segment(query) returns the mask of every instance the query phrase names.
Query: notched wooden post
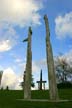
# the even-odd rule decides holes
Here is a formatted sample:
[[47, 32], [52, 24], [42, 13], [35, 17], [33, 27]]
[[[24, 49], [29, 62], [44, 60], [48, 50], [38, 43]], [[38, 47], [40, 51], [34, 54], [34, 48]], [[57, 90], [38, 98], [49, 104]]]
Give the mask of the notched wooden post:
[[23, 41], [23, 42], [27, 42], [27, 59], [26, 64], [26, 68], [25, 72], [26, 70], [25, 76], [24, 89], [24, 99], [31, 99], [31, 78], [32, 74], [31, 76], [32, 72], [32, 57], [31, 44], [32, 31], [31, 27], [29, 27], [28, 34], [28, 38], [24, 40]]
[[48, 19], [46, 14], [44, 17], [46, 29], [46, 48], [47, 62], [48, 73], [49, 81], [49, 87], [50, 99], [53, 100], [58, 100], [58, 91], [56, 81], [56, 77], [55, 73], [54, 64], [53, 56], [52, 47], [50, 41], [50, 33]]

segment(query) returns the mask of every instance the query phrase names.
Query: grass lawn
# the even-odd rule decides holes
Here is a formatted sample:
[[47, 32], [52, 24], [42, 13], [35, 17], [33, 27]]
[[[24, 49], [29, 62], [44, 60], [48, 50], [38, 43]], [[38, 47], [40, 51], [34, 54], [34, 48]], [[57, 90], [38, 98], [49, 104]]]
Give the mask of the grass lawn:
[[[0, 90], [0, 108], [72, 108], [72, 101], [68, 102], [44, 102], [30, 101], [26, 101], [16, 100], [19, 99], [23, 99], [23, 91], [17, 90], [18, 91], [14, 90], [16, 91], [12, 90], [8, 90], [10, 91], [2, 90], [4, 91]], [[32, 91], [32, 99], [49, 99], [49, 94], [47, 90], [45, 91], [39, 91], [35, 90], [37, 91]], [[60, 90], [59, 91], [59, 95], [60, 99], [67, 99], [72, 100], [72, 89], [62, 89]]]

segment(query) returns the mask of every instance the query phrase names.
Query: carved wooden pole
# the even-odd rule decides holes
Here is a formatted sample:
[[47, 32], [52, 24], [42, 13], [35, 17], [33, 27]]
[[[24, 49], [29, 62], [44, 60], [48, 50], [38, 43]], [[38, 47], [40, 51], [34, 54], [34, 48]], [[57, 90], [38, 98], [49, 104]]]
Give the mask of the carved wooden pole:
[[47, 15], [44, 16], [44, 17], [46, 29], [46, 47], [47, 61], [48, 74], [49, 80], [49, 87], [50, 99], [53, 100], [58, 100], [58, 92], [56, 83], [56, 79], [54, 65], [53, 54], [51, 45], [50, 40], [50, 33], [48, 21]]
[[32, 72], [32, 57], [31, 44], [31, 38], [32, 32], [31, 27], [29, 27], [28, 34], [28, 38], [23, 41], [23, 42], [27, 41], [28, 42], [27, 49], [27, 57], [26, 68], [25, 72], [26, 70], [25, 76], [24, 89], [24, 99], [30, 99], [31, 97], [31, 78], [32, 74], [31, 76]]
[[1, 83], [3, 72], [4, 71], [0, 71], [0, 85], [1, 87]]

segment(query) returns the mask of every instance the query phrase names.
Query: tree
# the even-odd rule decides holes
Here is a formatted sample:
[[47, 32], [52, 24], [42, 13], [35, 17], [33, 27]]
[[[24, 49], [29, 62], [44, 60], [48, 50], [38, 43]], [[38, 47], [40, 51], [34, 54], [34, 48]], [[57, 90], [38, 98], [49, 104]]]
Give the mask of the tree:
[[6, 90], [9, 90], [9, 86], [6, 86]]
[[[33, 87], [35, 87], [35, 83], [33, 81], [33, 77], [32, 75], [31, 82], [31, 87], [35, 88]], [[23, 90], [24, 88], [24, 79], [23, 82], [20, 83], [20, 85], [22, 88]]]
[[31, 82], [31, 87], [35, 88], [33, 87], [35, 87], [35, 84], [33, 80], [34, 80], [32, 75]]
[[5, 88], [1, 87], [1, 91], [2, 90]]
[[66, 60], [66, 58], [62, 57], [58, 57], [56, 61], [57, 62], [55, 66], [57, 79], [58, 83], [65, 82], [71, 79], [72, 79], [72, 68]]

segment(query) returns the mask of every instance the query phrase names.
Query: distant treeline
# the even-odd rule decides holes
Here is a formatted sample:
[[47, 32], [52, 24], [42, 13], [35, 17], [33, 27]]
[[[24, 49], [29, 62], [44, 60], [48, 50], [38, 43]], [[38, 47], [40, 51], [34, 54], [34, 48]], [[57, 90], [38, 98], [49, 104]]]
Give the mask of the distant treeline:
[[62, 89], [63, 88], [72, 88], [72, 83], [70, 82], [64, 82], [57, 84], [57, 87]]

